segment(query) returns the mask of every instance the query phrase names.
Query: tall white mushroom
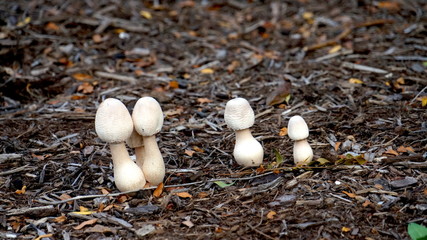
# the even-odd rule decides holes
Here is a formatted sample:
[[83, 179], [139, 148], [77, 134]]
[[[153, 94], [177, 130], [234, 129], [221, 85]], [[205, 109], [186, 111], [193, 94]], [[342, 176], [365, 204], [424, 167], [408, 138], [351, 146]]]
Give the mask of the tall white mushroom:
[[158, 102], [153, 97], [143, 97], [138, 100], [132, 113], [132, 117], [135, 129], [142, 136], [144, 145], [144, 152], [142, 168], [147, 181], [152, 185], [157, 185], [164, 181], [163, 180], [165, 175], [165, 165], [161, 153], [157, 144], [155, 135], [160, 131], [163, 125], [163, 112]]
[[125, 105], [119, 100], [112, 98], [108, 98], [101, 103], [96, 113], [95, 120], [95, 129], [97, 134], [100, 139], [108, 143], [110, 147], [113, 163], [115, 184], [120, 191], [132, 191], [142, 189], [145, 185], [146, 181], [143, 173], [139, 167], [131, 160], [128, 153], [124, 142], [130, 137], [133, 130], [133, 124], [132, 119]]
[[263, 159], [264, 153], [263, 149], [260, 143], [253, 137], [249, 128], [254, 124], [255, 118], [254, 113], [249, 103], [246, 99], [242, 98], [236, 98], [227, 102], [225, 109], [224, 117], [225, 121], [229, 128], [233, 129], [236, 134], [236, 141], [234, 150], [233, 155], [237, 163], [243, 166], [247, 167], [254, 166], [258, 166], [262, 163]]
[[313, 157], [313, 151], [307, 140], [309, 135], [309, 131], [308, 127], [306, 123], [302, 117], [298, 115], [291, 117], [288, 123], [288, 134], [291, 139], [295, 141], [293, 149], [293, 153], [294, 161], [296, 165], [306, 165], [310, 163]]

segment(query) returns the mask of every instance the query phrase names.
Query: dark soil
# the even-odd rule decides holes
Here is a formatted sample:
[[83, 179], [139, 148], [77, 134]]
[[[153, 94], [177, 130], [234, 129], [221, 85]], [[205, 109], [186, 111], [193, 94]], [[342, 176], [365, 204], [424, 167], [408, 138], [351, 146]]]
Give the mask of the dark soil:
[[[421, 0], [405, 1], [176, 1], [73, 1], [20, 0], [0, 2], [0, 238], [43, 239], [271, 239], [408, 239], [407, 226], [411, 221], [426, 226], [427, 198], [427, 90], [427, 3]], [[120, 194], [114, 184], [112, 165], [108, 146], [97, 137], [94, 128], [95, 112], [102, 100], [109, 97], [119, 98], [131, 110], [141, 96], [152, 96], [158, 100], [165, 114], [164, 125], [157, 138], [167, 169], [163, 192], [150, 188], [130, 195]], [[242, 168], [233, 160], [234, 134], [223, 121], [225, 102], [235, 97], [244, 97], [249, 101], [257, 116], [251, 133], [265, 146], [264, 164], [258, 168]], [[309, 141], [314, 151], [314, 162], [308, 167], [296, 168], [292, 156], [293, 142], [283, 131], [292, 115], [302, 115], [310, 127]], [[283, 81], [291, 82], [291, 98], [287, 103], [284, 99]]]

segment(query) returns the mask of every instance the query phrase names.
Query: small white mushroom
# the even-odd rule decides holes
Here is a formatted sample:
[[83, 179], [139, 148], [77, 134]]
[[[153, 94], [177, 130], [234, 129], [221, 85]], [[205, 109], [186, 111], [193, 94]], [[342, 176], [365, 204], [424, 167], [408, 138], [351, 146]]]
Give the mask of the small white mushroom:
[[254, 124], [255, 118], [254, 113], [249, 103], [246, 99], [242, 98], [236, 98], [227, 102], [225, 109], [224, 116], [225, 121], [229, 128], [233, 129], [236, 134], [236, 141], [234, 150], [233, 155], [235, 159], [238, 164], [247, 167], [254, 166], [258, 166], [262, 164], [264, 153], [263, 149], [261, 145], [252, 135], [249, 128]]
[[298, 115], [291, 117], [288, 123], [288, 134], [291, 139], [295, 141], [293, 149], [293, 153], [294, 161], [296, 165], [308, 165], [311, 161], [313, 157], [313, 151], [307, 140], [309, 135], [309, 131], [308, 127], [306, 123], [302, 117]]
[[133, 110], [132, 117], [136, 131], [142, 136], [144, 145], [144, 151], [142, 169], [147, 181], [152, 185], [157, 185], [164, 181], [163, 180], [165, 175], [165, 165], [161, 153], [157, 144], [155, 135], [160, 131], [163, 125], [163, 112], [158, 102], [153, 97], [143, 97], [138, 100]]
[[100, 139], [108, 143], [110, 147], [113, 163], [114, 177], [115, 183], [118, 189], [123, 192], [128, 191], [133, 191], [141, 189], [145, 186], [146, 181], [143, 173], [139, 167], [131, 160], [128, 153], [124, 142], [130, 137], [133, 130], [133, 126], [132, 119], [125, 105], [119, 100], [112, 98], [108, 98], [101, 103], [96, 113], [95, 120], [95, 129], [97, 134]]

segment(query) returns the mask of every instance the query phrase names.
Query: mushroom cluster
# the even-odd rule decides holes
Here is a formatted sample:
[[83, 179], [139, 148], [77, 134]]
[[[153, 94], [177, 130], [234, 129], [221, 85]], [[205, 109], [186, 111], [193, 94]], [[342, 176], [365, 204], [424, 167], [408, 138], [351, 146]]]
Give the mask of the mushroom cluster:
[[[163, 123], [163, 112], [158, 102], [153, 97], [143, 97], [137, 101], [131, 116], [125, 105], [119, 100], [112, 98], [108, 98], [101, 103], [96, 113], [95, 122], [95, 130], [100, 139], [110, 144], [111, 153], [113, 162], [115, 184], [120, 191], [135, 191], [143, 188], [147, 182], [151, 185], [157, 185], [163, 181], [165, 174], [165, 167], [164, 162], [156, 141], [155, 134], [161, 130]], [[136, 163], [132, 161], [126, 148], [125, 141], [130, 147], [135, 149]]]
[[304, 119], [301, 116], [298, 115], [291, 117], [288, 123], [288, 134], [291, 139], [295, 141], [293, 149], [293, 155], [294, 161], [297, 166], [308, 165], [311, 161], [313, 157], [313, 151], [307, 140], [309, 134], [309, 130], [307, 125]]
[[234, 129], [236, 136], [236, 140], [233, 155], [237, 163], [241, 165], [246, 167], [257, 166], [261, 165], [263, 160], [264, 152], [263, 148], [259, 142], [253, 137], [249, 128], [254, 124], [255, 118], [254, 113], [249, 103], [246, 99], [242, 98], [236, 98], [227, 102], [225, 109], [224, 116], [225, 121], [229, 128]]

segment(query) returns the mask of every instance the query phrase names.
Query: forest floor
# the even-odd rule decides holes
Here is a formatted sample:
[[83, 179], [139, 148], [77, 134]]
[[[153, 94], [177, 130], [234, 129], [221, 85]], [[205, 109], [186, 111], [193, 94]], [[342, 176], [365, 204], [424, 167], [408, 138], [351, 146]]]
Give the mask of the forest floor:
[[[100, 1], [18, 0], [0, 2], [0, 239], [292, 239], [409, 239], [407, 229], [409, 222], [427, 226], [427, 90], [427, 5], [425, 1], [336, 1], [171, 1]], [[156, 137], [167, 167], [163, 187], [145, 189], [133, 194], [120, 194], [114, 183], [109, 145], [97, 138], [94, 127], [95, 110], [103, 100], [110, 97], [119, 99], [132, 111], [136, 101], [142, 96], [151, 96], [159, 100], [165, 116], [164, 126]], [[226, 101], [236, 97], [244, 97], [249, 101], [257, 117], [251, 133], [262, 143], [265, 153], [263, 164], [257, 168], [242, 168], [233, 160], [234, 134], [223, 121]], [[302, 115], [310, 129], [309, 141], [314, 151], [313, 163], [307, 167], [295, 167], [292, 155], [293, 142], [286, 134], [288, 119], [295, 115]]]

